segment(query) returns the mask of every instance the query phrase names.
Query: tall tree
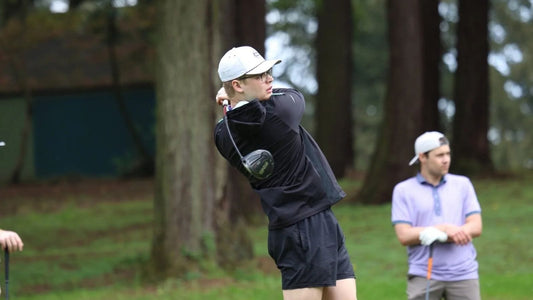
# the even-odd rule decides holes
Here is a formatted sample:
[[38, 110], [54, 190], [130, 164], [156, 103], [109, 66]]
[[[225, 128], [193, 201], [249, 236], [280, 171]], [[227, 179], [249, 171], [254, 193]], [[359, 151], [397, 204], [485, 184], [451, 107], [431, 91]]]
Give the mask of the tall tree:
[[442, 56], [442, 49], [440, 35], [440, 28], [441, 18], [438, 11], [439, 0], [426, 0], [421, 2], [422, 33], [423, 35], [423, 97], [422, 112], [421, 116], [422, 120], [422, 131], [441, 130], [440, 120], [438, 106], [438, 102], [441, 96], [439, 87], [440, 83], [440, 71], [439, 67]]
[[201, 267], [200, 262], [210, 261], [214, 257], [213, 216], [215, 192], [215, 148], [212, 141], [212, 131], [214, 119], [214, 107], [212, 99], [215, 92], [213, 69], [214, 44], [212, 44], [214, 31], [213, 2], [208, 0], [186, 1], [163, 0], [158, 2], [158, 17], [156, 47], [156, 120], [156, 181], [154, 205], [155, 217], [154, 237], [152, 242], [151, 257], [148, 267], [149, 275], [159, 279], [169, 276], [179, 276]]
[[353, 21], [351, 0], [330, 0], [328, 1], [319, 1], [317, 12], [318, 16], [318, 28], [316, 40], [317, 58], [317, 72], [318, 90], [315, 116], [317, 126], [315, 132], [318, 141], [334, 172], [337, 177], [343, 177], [347, 169], [353, 168], [354, 156], [352, 102], [352, 69], [353, 65], [352, 54]]
[[[225, 171], [225, 176], [219, 178], [219, 183], [224, 191], [217, 201], [217, 217], [215, 218], [217, 235], [216, 239], [217, 249], [217, 258], [219, 265], [227, 269], [233, 268], [239, 265], [242, 261], [253, 257], [253, 247], [251, 238], [246, 230], [250, 223], [258, 221], [258, 217], [262, 212], [259, 197], [252, 189], [247, 179], [234, 168], [225, 162], [222, 167]], [[265, 51], [266, 25], [265, 17], [266, 11], [266, 4], [264, 0], [249, 1], [245, 0], [226, 0], [222, 5], [221, 12], [223, 24], [220, 28], [222, 38], [221, 45], [223, 52], [237, 46], [246, 45], [251, 46], [264, 55]]]
[[224, 38], [222, 42], [224, 47], [232, 47], [244, 45], [248, 45], [253, 47], [260, 53], [265, 54], [266, 23], [265, 21], [266, 9], [266, 5], [265, 0], [256, 0], [252, 1], [246, 0], [229, 0], [228, 5], [224, 8], [225, 24], [224, 28], [222, 28]]
[[456, 109], [453, 124], [453, 139], [454, 161], [451, 167], [457, 172], [470, 174], [491, 171], [493, 167], [490, 155], [490, 149], [487, 136], [489, 124], [488, 65], [488, 26], [489, 0], [472, 1], [459, 0], [459, 21], [457, 31], [457, 69], [455, 75], [454, 97]]
[[[215, 151], [213, 140], [213, 124], [221, 114], [212, 100], [220, 84], [216, 71], [219, 58], [227, 49], [241, 43], [251, 45], [264, 53], [265, 25], [265, 0], [249, 3], [242, 0], [204, 1], [179, 4], [172, 0], [158, 2], [159, 21], [158, 25], [156, 77], [157, 114], [156, 197], [154, 202], [156, 224], [148, 275], [158, 278], [179, 275], [185, 271], [201, 267], [200, 260], [215, 261], [224, 268], [233, 268], [254, 255], [251, 240], [246, 231], [247, 225], [260, 208], [259, 199], [253, 194], [248, 182], [225, 162]], [[250, 10], [250, 5], [254, 6], [253, 13], [245, 11], [234, 11], [235, 7], [246, 7]]]
[[420, 13], [420, 0], [407, 0], [403, 1], [387, 0], [387, 11], [390, 71], [389, 70], [387, 92], [384, 106], [385, 110], [383, 122], [381, 126], [375, 153], [365, 179], [363, 187], [357, 197], [357, 201], [372, 204], [386, 203], [390, 201], [394, 185], [409, 176], [413, 172], [408, 166], [408, 161], [413, 155], [413, 142], [422, 129], [421, 111], [423, 100], [423, 86], [422, 70], [423, 66], [421, 20]]

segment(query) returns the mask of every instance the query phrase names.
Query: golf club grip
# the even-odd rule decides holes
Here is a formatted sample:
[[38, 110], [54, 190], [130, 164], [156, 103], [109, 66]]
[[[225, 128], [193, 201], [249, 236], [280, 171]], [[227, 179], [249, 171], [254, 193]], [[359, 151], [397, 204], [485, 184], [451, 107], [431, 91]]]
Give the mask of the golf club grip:
[[431, 278], [431, 273], [433, 261], [433, 259], [431, 256], [428, 260], [427, 278], [429, 281]]
[[242, 162], [243, 160], [243, 156], [237, 146], [232, 136], [232, 134], [229, 127], [228, 120], [226, 115], [224, 115], [224, 122], [226, 126], [227, 131], [230, 139], [234, 147], [234, 148], [239, 156], [241, 160]]
[[427, 280], [430, 280], [431, 278], [432, 269], [433, 261], [433, 247], [434, 243], [430, 244], [429, 249], [428, 267], [427, 268]]

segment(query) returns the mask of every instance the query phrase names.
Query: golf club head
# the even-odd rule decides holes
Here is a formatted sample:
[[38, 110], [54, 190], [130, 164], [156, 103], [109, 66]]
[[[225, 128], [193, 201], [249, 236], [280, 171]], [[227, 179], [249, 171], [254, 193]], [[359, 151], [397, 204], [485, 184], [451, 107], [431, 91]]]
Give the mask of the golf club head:
[[262, 149], [258, 149], [244, 156], [242, 160], [243, 165], [248, 172], [254, 177], [258, 179], [265, 179], [271, 176], [274, 168], [274, 160], [272, 155], [269, 151]]

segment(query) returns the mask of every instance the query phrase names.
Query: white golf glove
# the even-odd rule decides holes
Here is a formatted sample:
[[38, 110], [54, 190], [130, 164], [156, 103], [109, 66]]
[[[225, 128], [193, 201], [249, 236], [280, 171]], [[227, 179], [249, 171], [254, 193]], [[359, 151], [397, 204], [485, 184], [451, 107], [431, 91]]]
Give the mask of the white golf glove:
[[437, 241], [442, 242], [446, 242], [448, 238], [447, 234], [444, 232], [434, 227], [428, 227], [421, 231], [419, 238], [422, 245], [428, 246], [432, 244], [433, 242]]

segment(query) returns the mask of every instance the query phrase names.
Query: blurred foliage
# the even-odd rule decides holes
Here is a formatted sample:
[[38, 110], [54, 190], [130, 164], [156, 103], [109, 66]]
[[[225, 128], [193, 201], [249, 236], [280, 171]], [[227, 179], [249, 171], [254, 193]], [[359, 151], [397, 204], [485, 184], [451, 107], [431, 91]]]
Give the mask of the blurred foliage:
[[355, 126], [355, 167], [359, 170], [366, 170], [369, 165], [374, 150], [378, 132], [377, 128], [381, 122], [383, 115], [383, 105], [385, 97], [387, 80], [388, 62], [387, 26], [386, 19], [386, 0], [367, 1], [363, 0], [355, 0], [354, 5], [354, 20], [355, 24], [354, 49], [354, 88], [353, 103]]
[[[387, 63], [388, 59], [385, 14], [385, 0], [368, 1], [354, 0], [353, 5], [353, 12], [355, 17], [354, 44], [354, 83], [353, 107], [355, 119], [355, 138], [356, 160], [355, 165], [357, 169], [366, 169], [374, 148], [375, 141], [377, 137], [377, 128], [382, 118], [382, 105], [385, 93]], [[289, 55], [280, 66], [275, 68], [282, 71], [277, 78], [302, 91], [308, 100], [307, 118], [303, 121], [306, 127], [313, 128], [314, 101], [322, 101], [315, 98], [316, 88], [315, 76], [316, 72], [316, 56], [314, 47], [317, 24], [315, 12], [317, 0], [269, 0], [267, 20], [268, 36], [280, 39], [280, 47], [291, 49], [283, 54]]]
[[[489, 31], [490, 37], [491, 56], [488, 60], [491, 66], [489, 95], [491, 104], [490, 131], [487, 133], [492, 146], [491, 151], [494, 164], [498, 170], [533, 169], [533, 136], [527, 131], [533, 126], [533, 75], [530, 71], [533, 67], [531, 56], [533, 43], [528, 37], [533, 34], [533, 13], [532, 2], [525, 0], [492, 0]], [[361, 0], [353, 0], [355, 26], [354, 35], [354, 86], [353, 105], [355, 120], [355, 141], [356, 157], [355, 166], [357, 170], [366, 170], [373, 152], [378, 129], [383, 113], [383, 102], [385, 97], [388, 63], [386, 16], [386, 0], [365, 1]], [[284, 64], [280, 67], [283, 71], [278, 78], [309, 94], [308, 98], [312, 99], [316, 89], [311, 89], [300, 83], [313, 80], [315, 67], [314, 36], [317, 25], [313, 10], [318, 0], [270, 0], [268, 8], [270, 19], [267, 15], [269, 37], [281, 38], [281, 47], [292, 50], [284, 52]], [[441, 99], [438, 106], [442, 116], [441, 121], [445, 132], [450, 133], [455, 109], [453, 101], [453, 87], [456, 64], [455, 33], [458, 21], [457, 0], [441, 0], [439, 11], [443, 19], [441, 26], [441, 39], [443, 46], [443, 56], [441, 66]], [[297, 72], [292, 72], [287, 68], [293, 68], [302, 63], [308, 70], [304, 74], [299, 67]], [[311, 106], [308, 118], [312, 119], [313, 110]]]
[[313, 131], [313, 119], [316, 90], [316, 82], [315, 77], [316, 71], [316, 55], [314, 45], [317, 27], [315, 0], [267, 0], [267, 39], [275, 40], [276, 47], [281, 48], [283, 62], [274, 69], [276, 81], [284, 82], [302, 92], [306, 99], [307, 105], [306, 113], [304, 117], [303, 124], [308, 130]]
[[533, 126], [533, 72], [533, 42], [530, 38], [533, 34], [533, 5], [530, 1], [520, 0], [509, 1], [505, 0], [493, 0], [492, 27], [494, 31], [498, 30], [499, 34], [494, 34], [491, 40], [492, 53], [496, 54], [499, 59], [504, 60], [508, 68], [494, 70], [491, 74], [492, 87], [491, 92], [491, 130], [488, 134], [493, 144], [493, 156], [495, 164], [501, 169], [514, 170], [522, 168], [533, 168], [533, 136], [530, 131]]
[[[529, 169], [533, 168], [533, 138], [527, 131], [533, 124], [533, 77], [530, 71], [533, 66], [531, 56], [533, 44], [527, 37], [533, 35], [533, 11], [531, 2], [518, 0], [511, 1], [497, 0], [491, 0], [491, 8], [489, 30], [490, 54], [488, 61], [491, 67], [489, 76], [490, 84], [489, 94], [490, 100], [490, 128], [487, 134], [492, 147], [491, 152], [494, 165], [499, 171], [513, 171], [525, 168]], [[442, 98], [440, 107], [444, 114], [444, 127], [450, 129], [454, 110], [452, 95], [453, 89], [453, 73], [456, 67], [455, 31], [458, 19], [457, 13], [456, 0], [441, 1], [440, 10], [443, 20], [441, 27], [444, 51], [442, 75]]]
[[[533, 125], [533, 76], [533, 62], [531, 58], [533, 43], [529, 38], [533, 33], [533, 3], [528, 0], [492, 0], [489, 30], [491, 54], [488, 60], [491, 66], [490, 85], [491, 115], [489, 137], [494, 165], [500, 170], [533, 169], [533, 137], [528, 131]], [[354, 90], [353, 99], [356, 159], [354, 163], [357, 170], [365, 170], [373, 152], [378, 128], [383, 114], [383, 101], [385, 96], [388, 62], [386, 18], [386, 0], [353, 0], [354, 26]], [[269, 43], [277, 48], [284, 62], [274, 69], [277, 81], [286, 83], [302, 91], [309, 101], [303, 125], [313, 132], [314, 105], [317, 88], [315, 77], [316, 69], [315, 37], [318, 26], [315, 12], [320, 0], [267, 0], [267, 48]], [[455, 31], [458, 20], [457, 9], [457, 0], [441, 0], [439, 11], [443, 19], [441, 26], [441, 38], [443, 45], [443, 57], [441, 67], [441, 90], [442, 96], [439, 106], [442, 116], [441, 121], [445, 132], [450, 132], [454, 113], [453, 94], [453, 77], [456, 66]], [[34, 11], [39, 11], [38, 17], [32, 18], [27, 28], [42, 28], [49, 37], [64, 31], [58, 27], [66, 23], [56, 21], [63, 18], [72, 18], [72, 15], [46, 14], [43, 9], [50, 4], [50, 0], [35, 0]], [[10, 46], [15, 53], [25, 43], [36, 43], [31, 36], [31, 31], [26, 34], [23, 40], [12, 38], [20, 32], [16, 24], [7, 24], [4, 39], [19, 40]], [[102, 5], [112, 0], [85, 0], [83, 9], [79, 11], [89, 19], [94, 10], [103, 9]], [[132, 10], [140, 22], [147, 22], [142, 33], [149, 42], [153, 37], [150, 33], [152, 18], [143, 18], [142, 13], [151, 6], [149, 2], [140, 10]], [[72, 28], [81, 25], [73, 20]]]

